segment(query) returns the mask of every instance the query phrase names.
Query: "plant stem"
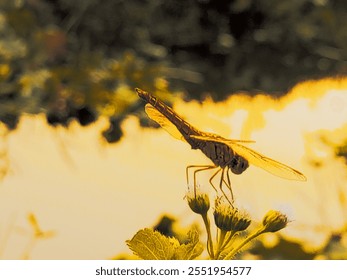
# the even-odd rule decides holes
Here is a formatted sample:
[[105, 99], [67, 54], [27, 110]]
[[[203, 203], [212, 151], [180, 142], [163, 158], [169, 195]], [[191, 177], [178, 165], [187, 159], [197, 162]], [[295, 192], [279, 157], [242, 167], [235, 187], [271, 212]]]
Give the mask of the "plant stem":
[[207, 234], [207, 250], [209, 254], [211, 259], [214, 259], [214, 254], [212, 238], [210, 227], [210, 222], [206, 212], [206, 214], [201, 215], [203, 219], [205, 226]]
[[222, 250], [224, 243], [224, 242], [226, 235], [228, 232], [224, 230], [217, 230], [221, 233], [220, 234], [218, 238], [218, 242], [215, 258], [218, 259], [219, 255], [222, 251]]
[[229, 252], [224, 259], [227, 260], [232, 258], [242, 247], [253, 239], [257, 237], [264, 232], [265, 228], [263, 227], [262, 226], [259, 230], [250, 235], [245, 239], [236, 247]]
[[235, 235], [235, 233], [237, 232], [233, 231], [228, 232], [230, 233], [228, 237], [221, 248], [219, 249], [223, 250], [224, 250], [224, 249]]

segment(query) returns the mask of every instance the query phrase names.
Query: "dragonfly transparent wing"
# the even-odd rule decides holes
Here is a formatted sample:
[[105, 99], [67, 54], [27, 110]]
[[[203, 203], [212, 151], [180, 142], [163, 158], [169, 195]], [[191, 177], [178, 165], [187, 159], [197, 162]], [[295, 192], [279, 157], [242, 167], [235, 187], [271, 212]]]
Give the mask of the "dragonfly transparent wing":
[[157, 123], [163, 128], [171, 135], [175, 138], [179, 140], [185, 141], [185, 139], [173, 123], [150, 104], [146, 104], [145, 107], [145, 111], [149, 118], [156, 122]]
[[190, 137], [197, 139], [208, 141], [217, 142], [223, 143], [229, 146], [234, 152], [247, 160], [252, 164], [261, 168], [275, 175], [286, 179], [303, 181], [307, 180], [305, 176], [300, 172], [286, 165], [265, 156], [251, 149], [240, 144], [245, 142], [241, 140], [230, 140], [219, 136], [217, 137], [201, 136], [197, 136], [193, 135]]

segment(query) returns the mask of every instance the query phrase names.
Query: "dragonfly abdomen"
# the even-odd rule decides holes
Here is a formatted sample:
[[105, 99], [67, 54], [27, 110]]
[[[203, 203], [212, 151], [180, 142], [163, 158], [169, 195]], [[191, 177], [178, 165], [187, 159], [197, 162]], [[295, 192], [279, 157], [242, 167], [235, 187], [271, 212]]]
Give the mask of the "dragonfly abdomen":
[[168, 106], [164, 103], [149, 93], [140, 89], [136, 88], [136, 91], [140, 97], [148, 103], [150, 104], [174, 124], [183, 136], [192, 146], [194, 148], [192, 144], [188, 141], [189, 137], [189, 135], [199, 135], [199, 134], [198, 130], [193, 127], [193, 126], [189, 124], [176, 113]]

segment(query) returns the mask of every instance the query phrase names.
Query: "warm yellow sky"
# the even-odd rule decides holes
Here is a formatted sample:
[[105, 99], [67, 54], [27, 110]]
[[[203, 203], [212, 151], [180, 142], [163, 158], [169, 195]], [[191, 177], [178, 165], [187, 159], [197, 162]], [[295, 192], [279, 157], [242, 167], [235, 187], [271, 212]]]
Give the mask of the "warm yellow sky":
[[[42, 116], [23, 116], [17, 130], [9, 133], [6, 139], [2, 139], [7, 149], [10, 166], [9, 173], [0, 184], [0, 259], [20, 259], [28, 248], [32, 230], [26, 217], [33, 212], [43, 230], [54, 230], [56, 235], [45, 240], [40, 240], [30, 250], [30, 259], [105, 259], [122, 252], [130, 253], [125, 244], [140, 228], [152, 226], [164, 212], [177, 217], [184, 227], [199, 218], [190, 211], [183, 198], [186, 192], [185, 167], [189, 164], [210, 164], [209, 160], [199, 151], [191, 150], [189, 145], [173, 138], [162, 129], [140, 128], [137, 116], [130, 116], [123, 122], [124, 136], [121, 142], [112, 145], [104, 142], [99, 132], [108, 125], [102, 118], [92, 126], [80, 127], [75, 122], [67, 129], [49, 127]], [[330, 229], [337, 229], [347, 223], [346, 204], [341, 203], [341, 189], [346, 199], [346, 166], [342, 159], [333, 158], [333, 149], [323, 141], [321, 136], [334, 146], [340, 144], [347, 131], [347, 80], [324, 80], [315, 82], [307, 82], [296, 87], [285, 97], [276, 101], [262, 95], [253, 98], [236, 95], [221, 103], [215, 104], [208, 100], [201, 105], [196, 102], [185, 103], [178, 100], [173, 107], [180, 115], [200, 129], [218, 133], [227, 138], [256, 140], [250, 147], [266, 155], [300, 170], [307, 176], [308, 182], [288, 181], [274, 176], [258, 168], [251, 167], [240, 176], [232, 175], [233, 189], [238, 206], [250, 212], [252, 218], [259, 220], [270, 208], [284, 211], [293, 222], [283, 231], [287, 236], [300, 237], [309, 245], [320, 244]], [[208, 173], [198, 177], [203, 189], [209, 191], [212, 198], [214, 194], [208, 184]], [[320, 163], [320, 168], [314, 168], [311, 162]]]

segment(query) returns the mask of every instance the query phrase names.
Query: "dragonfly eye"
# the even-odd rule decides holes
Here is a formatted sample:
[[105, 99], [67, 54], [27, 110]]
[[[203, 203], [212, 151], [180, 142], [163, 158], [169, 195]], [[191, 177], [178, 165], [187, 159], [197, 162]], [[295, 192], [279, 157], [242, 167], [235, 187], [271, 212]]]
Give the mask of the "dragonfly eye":
[[241, 157], [240, 168], [243, 168], [241, 169], [246, 170], [249, 166], [249, 164], [247, 160], [242, 158]]

